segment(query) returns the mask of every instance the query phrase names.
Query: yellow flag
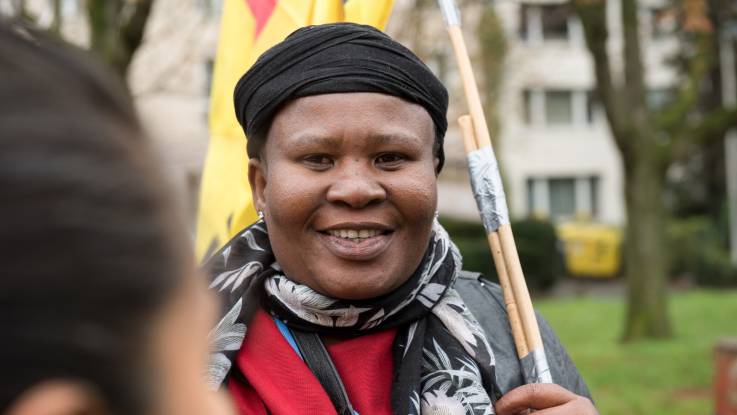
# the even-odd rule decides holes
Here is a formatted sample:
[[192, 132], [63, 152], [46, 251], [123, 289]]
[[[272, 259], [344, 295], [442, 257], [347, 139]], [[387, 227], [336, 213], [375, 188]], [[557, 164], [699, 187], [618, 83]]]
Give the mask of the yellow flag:
[[367, 24], [382, 29], [386, 26], [394, 0], [224, 0], [223, 10], [212, 84], [209, 122], [210, 128], [210, 140], [202, 176], [195, 249], [198, 260], [203, 260], [256, 219], [247, 177], [248, 158], [246, 152], [246, 140], [235, 116], [233, 104], [233, 90], [238, 80], [262, 53], [298, 28], [309, 25], [345, 21]]

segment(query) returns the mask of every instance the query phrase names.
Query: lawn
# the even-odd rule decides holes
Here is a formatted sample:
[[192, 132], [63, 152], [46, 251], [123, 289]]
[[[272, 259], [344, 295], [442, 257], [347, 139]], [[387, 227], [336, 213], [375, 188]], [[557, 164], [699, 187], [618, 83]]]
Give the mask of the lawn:
[[737, 291], [715, 291], [700, 290], [671, 295], [670, 308], [675, 337], [668, 340], [638, 342], [633, 344], [623, 344], [618, 341], [623, 321], [624, 305], [622, 300], [614, 298], [584, 298], [537, 300], [536, 306], [554, 328], [587, 382], [601, 414], [663, 415], [713, 415], [712, 379], [713, 373], [713, 347], [717, 339], [727, 336], [737, 337]]

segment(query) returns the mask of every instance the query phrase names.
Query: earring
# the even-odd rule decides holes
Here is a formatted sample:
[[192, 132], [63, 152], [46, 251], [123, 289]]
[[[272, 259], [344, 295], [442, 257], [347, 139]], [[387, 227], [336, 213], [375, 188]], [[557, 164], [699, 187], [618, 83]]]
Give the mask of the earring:
[[256, 213], [258, 214], [259, 218], [263, 220], [264, 219], [264, 215], [263, 211], [260, 210]]
[[436, 221], [439, 217], [439, 212], [436, 210], [434, 213], [434, 218]]

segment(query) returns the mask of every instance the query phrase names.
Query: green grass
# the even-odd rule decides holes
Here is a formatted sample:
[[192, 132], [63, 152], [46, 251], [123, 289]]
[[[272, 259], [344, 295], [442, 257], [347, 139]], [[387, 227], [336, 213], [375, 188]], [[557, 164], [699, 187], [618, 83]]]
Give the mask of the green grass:
[[671, 295], [670, 309], [674, 330], [674, 338], [668, 340], [648, 341], [626, 344], [619, 342], [623, 324], [624, 306], [622, 299], [602, 299], [596, 298], [541, 300], [536, 302], [536, 306], [554, 328], [588, 384], [601, 414], [663, 415], [707, 415], [713, 413], [712, 379], [713, 375], [713, 347], [717, 338], [737, 336], [737, 291], [698, 291]]

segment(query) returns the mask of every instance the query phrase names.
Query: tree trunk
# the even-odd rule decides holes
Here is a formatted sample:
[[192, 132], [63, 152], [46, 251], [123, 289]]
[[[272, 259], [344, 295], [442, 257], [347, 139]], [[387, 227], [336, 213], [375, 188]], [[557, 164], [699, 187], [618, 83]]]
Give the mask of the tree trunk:
[[62, 35], [61, 34], [61, 30], [63, 22], [62, 21], [63, 17], [62, 16], [62, 10], [61, 0], [52, 0], [52, 21], [49, 30], [58, 36]]
[[86, 4], [90, 30], [90, 48], [96, 54], [124, 79], [125, 79], [134, 54], [142, 42], [145, 28], [154, 0], [138, 0], [133, 2], [124, 0], [88, 0]]
[[481, 77], [481, 93], [484, 105], [484, 110], [490, 131], [492, 142], [498, 157], [500, 153], [498, 140], [501, 124], [497, 107], [507, 49], [504, 29], [492, 3], [484, 3], [476, 29], [476, 35], [479, 41], [479, 48], [478, 57], [483, 73]]
[[120, 32], [120, 16], [123, 6], [121, 0], [89, 0], [87, 3], [87, 8], [90, 27], [90, 48], [96, 55], [106, 63], [124, 79], [127, 73], [127, 68], [130, 60], [126, 58], [121, 39]]
[[671, 330], [667, 310], [667, 258], [664, 233], [665, 221], [665, 211], [662, 199], [664, 188], [665, 175], [657, 160], [652, 159], [646, 151], [635, 155], [628, 161], [625, 161], [625, 188], [627, 219], [627, 235], [625, 248], [626, 277], [628, 281], [628, 305], [624, 331], [622, 339], [628, 341], [646, 337], [661, 338], [670, 336]]
[[620, 86], [613, 80], [607, 48], [608, 32], [606, 22], [606, 0], [574, 0], [574, 6], [583, 26], [587, 45], [593, 60], [596, 79], [596, 92], [604, 107], [614, 139], [622, 157], [625, 177], [624, 189], [626, 202], [627, 222], [624, 255], [628, 286], [627, 315], [622, 339], [626, 341], [647, 337], [668, 337], [671, 331], [667, 310], [667, 262], [665, 246], [665, 209], [662, 198], [664, 190], [666, 163], [663, 159], [663, 150], [655, 135], [645, 102], [646, 92], [644, 70], [641, 54], [637, 1], [633, 0], [620, 0], [624, 47], [620, 59], [624, 64], [624, 81]]

